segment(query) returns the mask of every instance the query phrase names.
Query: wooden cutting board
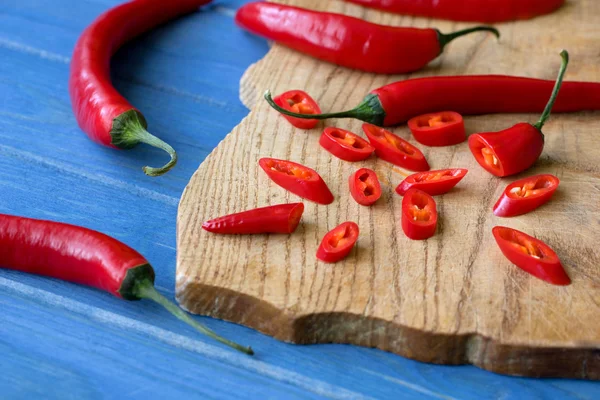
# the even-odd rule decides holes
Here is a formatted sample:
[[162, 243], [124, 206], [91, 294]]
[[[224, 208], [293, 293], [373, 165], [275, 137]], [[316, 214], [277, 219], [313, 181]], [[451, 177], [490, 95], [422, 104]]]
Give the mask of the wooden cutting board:
[[[403, 178], [387, 163], [374, 158], [358, 163], [347, 163], [331, 156], [317, 144], [323, 127], [333, 125], [362, 134], [358, 120], [331, 120], [310, 131], [296, 130], [260, 99], [266, 88], [276, 94], [289, 89], [304, 89], [313, 95], [324, 110], [343, 110], [355, 106], [369, 90], [410, 76], [383, 76], [352, 71], [313, 59], [277, 45], [260, 61], [248, 70], [241, 82], [241, 98], [253, 110], [203, 162], [184, 191], [178, 211], [177, 300], [191, 312], [240, 323], [284, 341], [302, 344], [336, 342], [375, 347], [426, 362], [449, 364], [470, 363], [495, 372], [517, 375], [600, 379], [600, 121], [600, 114], [592, 112], [553, 116], [545, 127], [546, 147], [536, 167], [519, 176], [503, 180], [492, 176], [477, 165], [466, 144], [443, 148], [422, 148], [433, 169], [464, 167], [471, 171], [455, 190], [437, 200], [440, 219], [437, 234], [427, 241], [410, 241], [402, 233], [400, 221], [401, 198], [392, 190]], [[600, 2], [593, 0], [570, 1], [559, 12], [532, 20], [498, 25], [502, 35], [500, 42], [485, 34], [475, 34], [453, 42], [436, 62], [409, 77], [440, 75], [497, 73], [555, 79], [560, 63], [559, 51], [566, 47], [572, 56], [566, 79], [600, 81]], [[217, 216], [271, 204], [301, 201], [298, 197], [271, 183], [256, 162], [263, 156], [293, 160], [318, 170], [336, 197], [335, 203], [324, 207], [307, 201], [302, 224], [293, 235], [220, 236], [202, 231], [201, 222]], [[490, 232], [495, 225], [511, 226], [540, 238], [556, 250], [574, 283], [566, 287], [552, 286], [530, 276], [509, 263], [500, 252]], [[514, 179], [539, 173], [553, 173], [562, 181], [553, 201], [531, 214], [509, 219], [496, 218], [490, 210], [506, 185]], [[425, 27], [434, 26], [446, 33], [469, 25], [465, 24], [390, 15], [338, 1], [294, 1], [288, 3], [347, 14], [384, 24]], [[358, 223], [362, 231], [356, 247], [344, 262], [326, 265], [315, 258], [316, 249], [326, 232], [348, 219]], [[359, 167], [373, 168], [384, 183], [382, 198], [371, 209], [357, 205], [349, 195], [346, 178]], [[539, 115], [497, 115], [466, 118], [468, 133], [504, 129], [519, 121], [535, 122]], [[414, 143], [405, 125], [391, 130]]]

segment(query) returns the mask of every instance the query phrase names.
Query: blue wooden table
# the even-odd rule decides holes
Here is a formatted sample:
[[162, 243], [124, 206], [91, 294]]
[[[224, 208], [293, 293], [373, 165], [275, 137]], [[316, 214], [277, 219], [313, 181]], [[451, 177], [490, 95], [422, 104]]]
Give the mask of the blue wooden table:
[[[146, 145], [125, 153], [96, 146], [80, 131], [72, 114], [67, 88], [70, 53], [79, 34], [99, 13], [117, 4], [118, 0], [1, 0], [0, 11], [0, 212], [58, 220], [94, 228], [120, 239], [143, 253], [157, 269], [157, 288], [173, 300], [175, 267], [175, 222], [178, 199], [192, 173], [212, 149], [249, 112], [238, 100], [238, 81], [248, 65], [265, 55], [268, 44], [235, 28], [232, 15], [243, 0], [224, 0], [150, 33], [119, 51], [111, 67], [115, 86], [147, 116], [150, 130], [177, 148], [181, 162], [165, 177], [151, 179], [141, 172], [142, 165], [160, 165], [166, 155]], [[413, 399], [549, 398], [600, 399], [600, 384], [586, 381], [524, 379], [500, 376], [469, 366], [450, 367], [422, 364], [377, 350], [341, 345], [294, 346], [282, 343], [247, 328], [207, 318], [196, 318], [216, 331], [243, 344], [251, 344], [258, 354], [252, 359], [201, 336], [150, 301], [126, 302], [94, 289], [0, 269], [0, 399], [169, 398], [228, 399], [249, 398], [406, 398]]]

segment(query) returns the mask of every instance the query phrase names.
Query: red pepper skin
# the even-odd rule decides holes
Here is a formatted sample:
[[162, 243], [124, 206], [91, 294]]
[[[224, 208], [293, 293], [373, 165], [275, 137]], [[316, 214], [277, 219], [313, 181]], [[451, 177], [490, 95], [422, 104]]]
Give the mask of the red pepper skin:
[[328, 127], [323, 131], [319, 142], [322, 147], [335, 156], [343, 160], [351, 162], [361, 161], [367, 159], [373, 153], [374, 149], [371, 144], [359, 136], [349, 131], [343, 129], [332, 127]]
[[[273, 100], [281, 107], [287, 110], [304, 114], [318, 114], [322, 112], [315, 100], [305, 92], [300, 90], [293, 90], [282, 93]], [[307, 130], [313, 128], [318, 124], [319, 120], [310, 120], [291, 117], [283, 114], [281, 115], [289, 121], [294, 127]]]
[[414, 138], [420, 143], [427, 146], [448, 146], [457, 144], [463, 142], [467, 139], [466, 134], [463, 117], [459, 113], [448, 111], [445, 112], [431, 113], [412, 118], [408, 122], [408, 126], [412, 133]]
[[164, 307], [175, 316], [208, 336], [235, 349], [250, 355], [254, 352], [250, 347], [244, 347], [221, 337], [193, 319], [156, 290], [154, 286], [155, 273], [152, 267], [140, 253], [118, 240], [96, 231], [82, 227], [63, 223], [0, 214], [0, 267], [23, 272], [51, 277], [100, 289], [120, 298], [130, 300], [151, 299]]
[[424, 240], [433, 236], [436, 230], [438, 217], [435, 200], [428, 194], [418, 189], [412, 188], [405, 193], [402, 202], [402, 227], [405, 234], [408, 238], [415, 240]]
[[270, 158], [261, 158], [258, 163], [272, 181], [283, 188], [297, 195], [306, 199], [317, 203], [326, 205], [332, 203], [334, 198], [326, 184], [319, 174], [314, 170], [300, 164], [289, 161]]
[[475, 158], [482, 167], [495, 176], [502, 177], [513, 175], [521, 172], [527, 169], [533, 165], [542, 153], [544, 145], [544, 139], [542, 133], [535, 127], [528, 123], [520, 123], [503, 131], [474, 134], [469, 137], [469, 147]]
[[451, 20], [492, 23], [528, 19], [553, 12], [563, 5], [565, 0], [345, 0], [347, 1], [365, 6], [403, 15], [410, 15]]
[[519, 268], [540, 279], [555, 285], [569, 285], [571, 281], [555, 252], [546, 244], [540, 240], [517, 230], [501, 226], [496, 226], [492, 230], [495, 239], [502, 252], [507, 259]]
[[339, 261], [346, 257], [351, 251], [358, 239], [359, 233], [359, 226], [355, 223], [350, 221], [343, 223], [327, 233], [324, 237], [318, 249], [316, 256], [319, 260], [329, 263], [334, 263]]
[[421, 172], [413, 174], [407, 177], [396, 187], [396, 192], [403, 197], [409, 189], [416, 188], [432, 196], [441, 195], [447, 193], [459, 183], [469, 171], [466, 169], [458, 168], [456, 169], [449, 169]]
[[499, 217], [510, 217], [525, 214], [534, 210], [549, 201], [558, 187], [560, 181], [556, 176], [549, 174], [542, 174], [520, 179], [508, 185], [501, 196], [493, 207], [493, 214]]
[[428, 29], [383, 26], [345, 15], [318, 11], [266, 2], [254, 2], [243, 5], [237, 12], [235, 19], [239, 26], [253, 33], [314, 57], [337, 65], [368, 72], [387, 74], [396, 74], [417, 71], [439, 56], [446, 44], [458, 37], [477, 31], [489, 31], [499, 36], [498, 30], [491, 27], [476, 27], [444, 35], [436, 29]]
[[353, 173], [349, 178], [349, 186], [351, 195], [358, 204], [365, 206], [370, 206], [376, 202], [381, 196], [381, 187], [377, 175], [373, 170], [366, 168], [362, 168]]
[[112, 85], [110, 77], [110, 57], [127, 41], [147, 31], [176, 17], [195, 11], [200, 6], [210, 2], [210, 0], [183, 0], [164, 2], [152, 0], [134, 0], [112, 8], [100, 16], [84, 30], [75, 47], [71, 61], [69, 84], [69, 90], [74, 114], [81, 129], [94, 141], [105, 146], [123, 149], [129, 149], [142, 142], [161, 148], [170, 154], [172, 160], [162, 168], [145, 167], [143, 171], [152, 176], [161, 175], [174, 166], [177, 160], [176, 154], [172, 147], [145, 131], [147, 126], [144, 116], [122, 96], [116, 90]]
[[375, 148], [375, 152], [378, 157], [386, 161], [404, 168], [415, 171], [426, 171], [430, 169], [429, 165], [422, 152], [417, 148], [405, 140], [382, 128], [368, 124], [363, 124], [362, 127], [364, 132], [367, 136], [371, 144]]
[[290, 203], [258, 208], [224, 216], [204, 222], [202, 228], [207, 231], [214, 233], [225, 234], [253, 234], [274, 233], [289, 234], [295, 231], [298, 225], [304, 210], [304, 203]]

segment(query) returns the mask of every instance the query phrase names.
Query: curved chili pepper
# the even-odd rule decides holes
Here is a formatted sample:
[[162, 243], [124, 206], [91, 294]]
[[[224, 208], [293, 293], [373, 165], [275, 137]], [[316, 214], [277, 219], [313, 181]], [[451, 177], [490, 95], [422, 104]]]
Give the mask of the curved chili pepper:
[[195, 11], [200, 6], [210, 2], [210, 0], [184, 0], [165, 2], [150, 0], [135, 0], [112, 8], [100, 16], [85, 29], [76, 44], [71, 61], [69, 83], [69, 90], [73, 111], [80, 127], [93, 141], [111, 148], [130, 149], [142, 142], [164, 150], [172, 159], [161, 168], [143, 167], [144, 172], [151, 176], [158, 176], [170, 170], [177, 163], [177, 154], [171, 146], [146, 131], [147, 123], [143, 115], [112, 87], [110, 76], [110, 57], [127, 41], [149, 30], [178, 16]]
[[144, 257], [136, 251], [118, 240], [96, 231], [81, 227], [57, 222], [0, 214], [0, 267], [59, 279], [100, 289], [118, 297], [128, 300], [150, 299], [163, 306], [176, 317], [208, 336], [235, 349], [251, 355], [254, 351], [249, 347], [244, 347], [221, 337], [193, 319], [156, 290], [154, 286], [155, 273], [152, 267]]
[[254, 2], [243, 5], [237, 12], [235, 19], [237, 24], [248, 31], [279, 43], [293, 49], [334, 64], [363, 71], [386, 74], [396, 74], [412, 72], [421, 69], [441, 54], [445, 46], [456, 38], [478, 31], [489, 31], [499, 38], [499, 33], [495, 28], [487, 26], [479, 26], [444, 35], [436, 29], [405, 28], [379, 25], [346, 15], [315, 11], [302, 8], [265, 2]]
[[528, 19], [553, 12], [563, 5], [564, 0], [439, 0], [345, 0], [353, 3], [394, 13], [406, 15], [410, 15], [459, 21], [484, 22], [489, 23]]
[[402, 227], [405, 234], [408, 238], [415, 240], [424, 240], [433, 236], [436, 230], [438, 217], [435, 200], [427, 193], [416, 188], [412, 188], [407, 191], [404, 196], [402, 202]]
[[[452, 110], [463, 115], [477, 115], [495, 113], [519, 113], [542, 112], [553, 89], [554, 81], [509, 76], [493, 75], [466, 76], [443, 76], [412, 79], [396, 82], [371, 91], [356, 108], [342, 112], [318, 114], [307, 117], [284, 110], [274, 103], [268, 90], [264, 94], [265, 100], [278, 112], [301, 118], [323, 119], [336, 118], [355, 118], [379, 126], [393, 126], [423, 114]], [[564, 82], [552, 111], [556, 113], [590, 110], [600, 110], [600, 83], [592, 82]]]
[[508, 185], [501, 196], [493, 207], [493, 211], [496, 216], [503, 217], [510, 217], [524, 214], [534, 210], [549, 201], [558, 187], [560, 181], [556, 176], [549, 174], [542, 174], [520, 179]]
[[270, 158], [261, 158], [258, 163], [272, 181], [283, 188], [299, 196], [320, 204], [326, 205], [332, 203], [334, 198], [328, 187], [321, 177], [315, 170], [297, 163], [289, 161]]
[[423, 154], [419, 149], [400, 137], [382, 128], [368, 124], [363, 124], [362, 128], [375, 150], [376, 155], [380, 158], [386, 161], [404, 168], [415, 171], [425, 171], [430, 169], [430, 168]]
[[251, 234], [274, 233], [290, 234], [296, 230], [304, 210], [304, 203], [290, 203], [258, 208], [224, 216], [204, 222], [202, 228], [212, 233], [229, 234]]
[[468, 171], [468, 169], [456, 168], [415, 173], [405, 178], [396, 188], [396, 192], [400, 195], [404, 196], [406, 192], [412, 188], [419, 189], [432, 196], [445, 194], [458, 184], [458, 182], [464, 178]]
[[324, 237], [318, 249], [316, 256], [322, 261], [329, 263], [334, 263], [346, 257], [350, 252], [354, 246], [359, 236], [359, 228], [357, 224], [353, 222], [345, 222], [327, 233]]
[[[305, 114], [317, 114], [321, 113], [319, 106], [313, 98], [305, 92], [300, 90], [292, 90], [283, 93], [280, 95], [274, 98], [275, 103], [289, 111]], [[300, 129], [312, 129], [318, 124], [319, 120], [309, 120], [301, 119], [282, 114], [292, 125]]]
[[558, 95], [569, 60], [568, 54], [564, 49], [560, 54], [562, 58], [562, 65], [551, 96], [542, 115], [536, 124], [519, 123], [510, 128], [497, 132], [490, 132], [474, 134], [469, 137], [469, 147], [475, 158], [482, 167], [495, 176], [503, 177], [519, 173], [531, 167], [537, 160], [543, 151], [544, 143], [544, 136], [541, 129], [549, 116]]
[[448, 146], [457, 144], [463, 142], [467, 139], [466, 134], [463, 117], [459, 113], [448, 111], [443, 112], [431, 113], [411, 118], [408, 122], [408, 126], [412, 133], [414, 138], [420, 143], [429, 146]]
[[373, 153], [374, 149], [371, 144], [359, 136], [349, 131], [343, 129], [332, 127], [328, 127], [323, 131], [319, 142], [322, 147], [335, 156], [343, 160], [351, 162], [361, 161], [366, 159]]
[[516, 266], [534, 276], [549, 283], [556, 285], [569, 285], [571, 281], [564, 269], [556, 253], [546, 244], [540, 240], [517, 230], [511, 228], [500, 226], [496, 226], [492, 230], [495, 239], [505, 257]]
[[370, 206], [376, 202], [381, 196], [381, 187], [377, 175], [373, 170], [366, 168], [362, 168], [353, 173], [349, 178], [349, 186], [351, 195], [358, 204], [366, 206]]

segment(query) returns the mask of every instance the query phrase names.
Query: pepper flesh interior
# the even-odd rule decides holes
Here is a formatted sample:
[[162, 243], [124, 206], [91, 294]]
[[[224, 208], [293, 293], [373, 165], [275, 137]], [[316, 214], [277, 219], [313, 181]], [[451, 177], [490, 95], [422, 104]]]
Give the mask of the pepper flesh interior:
[[500, 236], [505, 240], [509, 242], [513, 247], [524, 254], [532, 257], [538, 259], [544, 258], [544, 254], [540, 246], [536, 243], [516, 232], [504, 230], [500, 232]]
[[364, 143], [360, 142], [350, 135], [343, 131], [337, 130], [332, 130], [330, 133], [331, 136], [339, 142], [346, 144], [353, 147], [353, 148], [362, 149], [365, 147]]
[[301, 95], [298, 94], [286, 99], [287, 104], [289, 105], [292, 111], [297, 113], [304, 114], [315, 114], [315, 111], [312, 105], [308, 104], [304, 98]]
[[387, 142], [400, 151], [408, 155], [413, 155], [415, 152], [413, 148], [402, 140], [400, 140], [394, 136], [384, 132], [384, 136]]
[[367, 173], [362, 173], [358, 178], [359, 183], [359, 187], [362, 193], [367, 197], [372, 196], [374, 193], [374, 186], [369, 182], [370, 180], [370, 175]]
[[306, 180], [312, 178], [312, 173], [306, 169], [300, 168], [296, 166], [283, 163], [279, 163], [272, 161], [268, 162], [268, 166], [271, 170], [300, 178]]
[[525, 183], [523, 186], [519, 186], [512, 188], [509, 192], [515, 196], [525, 198], [543, 193], [552, 187], [552, 182], [545, 177], [536, 179], [535, 181]]
[[429, 203], [427, 197], [424, 196], [418, 193], [414, 193], [411, 199], [413, 206], [407, 210], [414, 221], [420, 221], [425, 222], [431, 220], [431, 211], [427, 207]]
[[500, 170], [500, 163], [493, 150], [486, 146], [485, 146], [481, 148], [481, 153], [486, 164], [490, 166], [491, 168]]
[[336, 231], [328, 241], [329, 245], [334, 248], [341, 247], [350, 240], [350, 228], [348, 225], [341, 230], [337, 232]]
[[414, 179], [414, 182], [420, 182], [440, 180], [446, 177], [451, 177], [455, 176], [456, 171], [441, 171], [439, 172], [429, 172], [421, 174], [416, 175], [413, 179]]

